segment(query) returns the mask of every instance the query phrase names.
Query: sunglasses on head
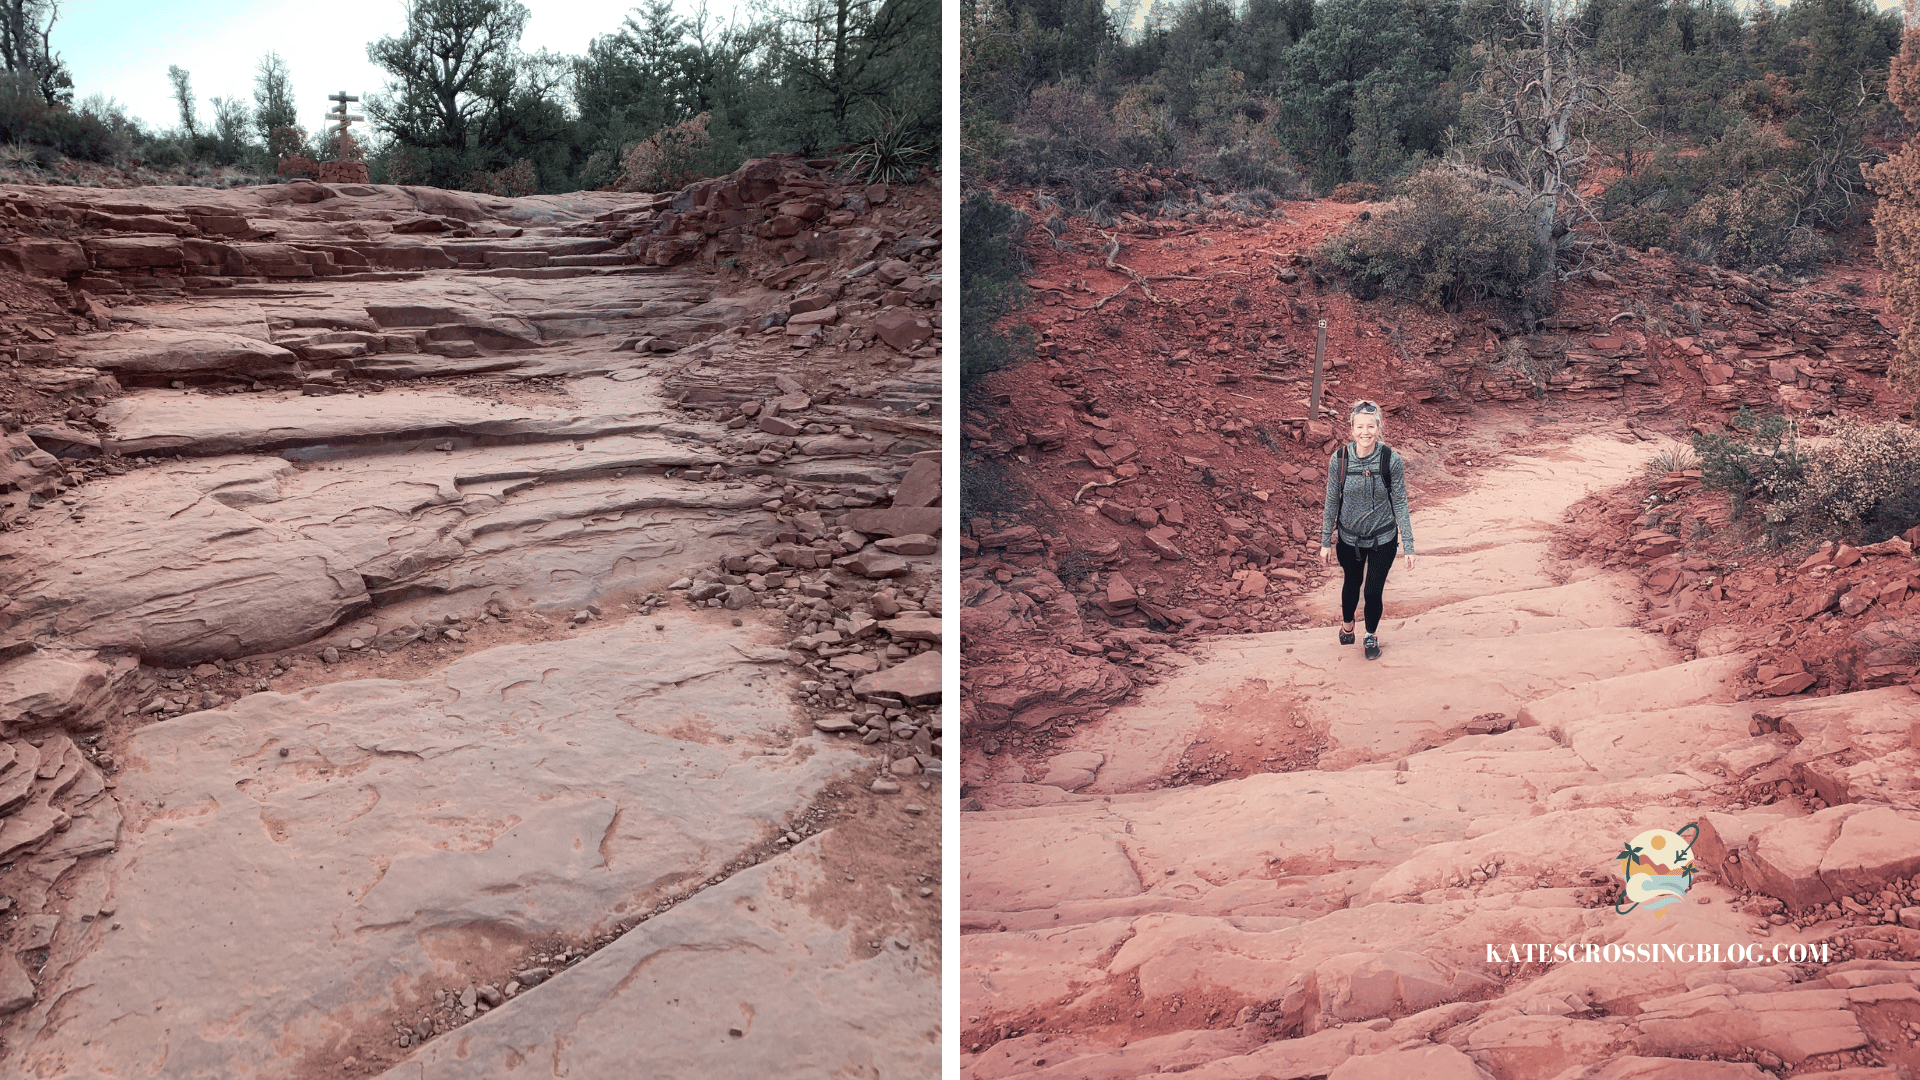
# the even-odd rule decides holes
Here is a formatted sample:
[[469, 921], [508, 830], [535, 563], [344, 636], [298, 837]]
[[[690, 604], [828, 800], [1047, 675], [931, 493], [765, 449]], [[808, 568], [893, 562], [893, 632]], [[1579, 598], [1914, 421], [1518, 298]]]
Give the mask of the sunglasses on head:
[[1371, 414], [1379, 414], [1379, 407], [1371, 403], [1361, 403], [1354, 406], [1352, 409], [1352, 415]]

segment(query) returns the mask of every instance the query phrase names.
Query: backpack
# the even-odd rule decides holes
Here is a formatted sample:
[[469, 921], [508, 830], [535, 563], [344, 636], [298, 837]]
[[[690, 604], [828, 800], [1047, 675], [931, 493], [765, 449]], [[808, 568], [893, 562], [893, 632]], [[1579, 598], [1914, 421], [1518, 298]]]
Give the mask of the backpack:
[[[1347, 444], [1343, 443], [1335, 455], [1340, 481], [1336, 486], [1334, 508], [1334, 527], [1337, 535], [1340, 526], [1343, 507], [1345, 480], [1347, 473]], [[1395, 451], [1383, 441], [1379, 441], [1379, 448], [1383, 451], [1382, 458], [1383, 464], [1382, 471], [1377, 478], [1381, 483], [1391, 503], [1393, 492], [1391, 484], [1391, 469]]]

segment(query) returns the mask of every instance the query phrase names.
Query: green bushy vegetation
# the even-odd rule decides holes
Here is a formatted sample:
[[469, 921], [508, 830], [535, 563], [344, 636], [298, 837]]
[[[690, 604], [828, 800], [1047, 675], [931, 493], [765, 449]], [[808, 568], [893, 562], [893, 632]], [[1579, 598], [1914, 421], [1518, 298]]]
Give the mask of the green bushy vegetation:
[[1742, 407], [1729, 422], [1727, 433], [1693, 433], [1691, 443], [1702, 473], [1701, 486], [1729, 494], [1734, 518], [1743, 516], [1750, 501], [1756, 498], [1778, 504], [1791, 498], [1803, 475], [1805, 462], [1798, 445], [1796, 424], [1778, 415], [1761, 417]]
[[517, 0], [402, 0], [404, 29], [367, 45], [368, 58], [385, 72], [387, 83], [364, 102], [368, 121], [346, 145], [299, 125], [287, 66], [272, 52], [260, 61], [252, 100], [196, 97], [190, 72], [170, 66], [178, 125], [160, 129], [133, 119], [119, 103], [95, 94], [73, 105], [74, 89], [56, 55], [12, 55], [16, 38], [44, 41], [57, 6], [25, 0], [27, 16], [41, 20], [24, 35], [0, 34], [0, 142], [37, 150], [47, 165], [61, 157], [115, 166], [205, 174], [217, 167], [265, 178], [311, 171], [310, 159], [365, 159], [373, 180], [510, 194], [606, 187], [663, 189], [695, 175], [720, 175], [759, 153], [847, 154], [859, 175], [909, 182], [938, 160], [940, 133], [940, 13], [937, 0], [773, 0], [734, 22], [716, 21], [701, 7], [679, 11], [672, 0], [650, 0], [576, 57], [520, 48], [529, 9]]
[[961, 210], [961, 361], [963, 378], [970, 379], [1010, 363], [1031, 348], [1027, 336], [1018, 331], [1006, 336], [995, 329], [994, 323], [1026, 299], [1028, 291], [1019, 278], [1028, 267], [1021, 247], [1030, 222], [1025, 214], [983, 192], [973, 192], [963, 200]]
[[1835, 533], [1862, 543], [1879, 542], [1920, 524], [1920, 487], [1913, 478], [1914, 463], [1920, 460], [1920, 434], [1909, 425], [1890, 422], [1876, 423], [1842, 420], [1835, 424], [1827, 443], [1806, 456], [1800, 481], [1782, 502], [1781, 509], [1797, 534], [1808, 537]]
[[[1913, 484], [1913, 462], [1920, 459], [1920, 433], [1905, 423], [1836, 419], [1819, 446], [1802, 447], [1795, 422], [1777, 415], [1761, 417], [1743, 408], [1730, 420], [1727, 433], [1694, 434], [1691, 443], [1696, 463], [1676, 466], [1700, 468], [1702, 487], [1727, 493], [1735, 520], [1762, 506], [1765, 538], [1773, 547], [1785, 542], [1838, 537], [1862, 544], [1880, 542], [1920, 524], [1920, 487]], [[1650, 463], [1648, 480], [1656, 482], [1668, 469]]]
[[[1832, 254], [1831, 233], [1862, 223], [1868, 203], [1862, 168], [1886, 157], [1876, 146], [1908, 130], [1887, 97], [1888, 65], [1901, 40], [1901, 16], [1864, 0], [1797, 0], [1738, 7], [1726, 0], [1588, 0], [1555, 6], [1551, 26], [1541, 23], [1542, 5], [1515, 0], [1167, 0], [1106, 5], [1094, 0], [975, 0], [961, 6], [963, 167], [972, 181], [1049, 189], [1071, 214], [1110, 215], [1124, 170], [1147, 166], [1190, 171], [1221, 190], [1260, 188], [1283, 197], [1376, 191], [1389, 198], [1417, 191], [1433, 205], [1431, 169], [1444, 165], [1484, 193], [1505, 192], [1532, 209], [1533, 259], [1525, 315], [1547, 311], [1554, 278], [1594, 243], [1668, 247], [1698, 261], [1778, 274], [1803, 273]], [[1457, 275], [1446, 260], [1390, 271], [1379, 263], [1390, 247], [1378, 227], [1351, 238], [1349, 252], [1366, 250], [1357, 287], [1437, 300]], [[1411, 256], [1478, 249], [1482, 236], [1405, 246]]]
[[1534, 279], [1533, 267], [1537, 258], [1527, 209], [1511, 196], [1478, 191], [1459, 175], [1442, 169], [1428, 169], [1404, 182], [1396, 206], [1355, 224], [1323, 245], [1321, 255], [1336, 271], [1349, 278], [1356, 295], [1366, 300], [1381, 294], [1456, 311], [1466, 301], [1492, 301], [1507, 308], [1521, 306]]

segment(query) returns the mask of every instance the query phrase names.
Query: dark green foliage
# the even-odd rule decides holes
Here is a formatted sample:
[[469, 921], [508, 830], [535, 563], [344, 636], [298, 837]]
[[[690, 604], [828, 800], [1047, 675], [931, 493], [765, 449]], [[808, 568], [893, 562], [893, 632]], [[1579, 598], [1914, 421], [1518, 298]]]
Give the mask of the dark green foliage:
[[1873, 543], [1902, 534], [1920, 523], [1920, 484], [1913, 484], [1875, 504], [1861, 525], [1860, 540], [1864, 543]]
[[1702, 472], [1701, 483], [1704, 488], [1726, 492], [1730, 496], [1734, 518], [1742, 517], [1750, 499], [1759, 498], [1776, 502], [1791, 495], [1803, 476], [1805, 463], [1797, 445], [1796, 425], [1779, 415], [1761, 418], [1743, 406], [1728, 423], [1729, 433], [1692, 434], [1692, 445]]
[[59, 0], [0, 0], [0, 68], [32, 90], [42, 105], [71, 104], [73, 96], [71, 74], [63, 59], [51, 48], [51, 35], [59, 15]]
[[47, 148], [70, 157], [104, 163], [123, 151], [127, 141], [111, 124], [84, 109], [69, 112], [49, 108], [32, 72], [0, 74], [0, 140]]
[[1383, 294], [1452, 310], [1469, 301], [1487, 301], [1510, 309], [1524, 304], [1534, 272], [1534, 245], [1525, 209], [1516, 200], [1500, 195], [1478, 192], [1452, 173], [1429, 169], [1403, 183], [1400, 204], [1365, 221], [1357, 221], [1321, 248], [1322, 257], [1339, 273], [1349, 279], [1355, 295], [1365, 300]]
[[270, 141], [277, 128], [298, 126], [298, 117], [290, 81], [290, 72], [284, 60], [275, 52], [269, 51], [259, 62], [256, 73], [254, 95], [254, 126], [261, 138]]
[[168, 67], [168, 75], [182, 128], [190, 138], [197, 134], [197, 124], [195, 98], [191, 88], [190, 73], [176, 65]]
[[1028, 266], [1021, 248], [1029, 222], [1025, 214], [983, 192], [970, 192], [961, 205], [961, 372], [968, 380], [1012, 362], [1031, 347], [1024, 334], [1016, 332], [1012, 339], [997, 332], [992, 324], [1026, 300], [1027, 290], [1020, 278]]
[[1458, 0], [1324, 0], [1317, 7], [1312, 28], [1288, 53], [1288, 70], [1279, 85], [1278, 133], [1288, 151], [1311, 167], [1316, 189], [1324, 192], [1349, 179], [1390, 180], [1418, 157], [1439, 152], [1457, 106], [1457, 96], [1445, 87], [1458, 49], [1463, 45]]
[[1114, 166], [1136, 164], [1156, 159], [1155, 147], [1146, 143], [1128, 144], [1121, 138], [1097, 94], [1070, 84], [1037, 87], [1032, 93], [1017, 134], [1002, 153], [996, 175], [1010, 183], [1066, 190], [1072, 210], [1083, 211], [1110, 199], [1117, 190], [1113, 175]]
[[910, 119], [875, 106], [867, 137], [841, 158], [843, 170], [867, 183], [907, 184], [918, 180], [924, 167], [934, 165], [937, 144], [927, 140], [926, 135]]
[[501, 111], [530, 96], [520, 92], [516, 47], [529, 13], [517, 0], [413, 0], [408, 6], [405, 31], [367, 45], [368, 59], [388, 73], [387, 93], [372, 95], [367, 102], [370, 119], [409, 152], [403, 156], [414, 173], [406, 182], [455, 187], [464, 176], [491, 164], [480, 136], [491, 129], [494, 133], [516, 124]]
[[[1028, 495], [1003, 461], [987, 457], [969, 457], [961, 471], [961, 515], [964, 521], [971, 521], [977, 516], [1008, 516], [1020, 514], [1026, 507]], [[1085, 578], [1087, 571], [1085, 561], [1076, 561], [1069, 566], [1063, 564], [1061, 578], [1069, 582]]]
[[873, 107], [881, 107], [899, 115], [917, 142], [936, 143], [940, 129], [939, 45], [940, 11], [937, 0], [795, 0], [768, 26], [768, 89], [779, 88], [756, 104], [755, 131], [773, 133], [800, 149], [824, 151], [859, 138]]
[[1635, 208], [1622, 215], [1610, 223], [1609, 233], [1613, 240], [1632, 248], [1643, 251], [1656, 246], [1664, 247], [1671, 243], [1674, 221], [1670, 215], [1650, 210]]
[[1200, 162], [1198, 170], [1202, 177], [1218, 181], [1232, 190], [1247, 192], [1262, 190], [1269, 198], [1300, 199], [1310, 196], [1305, 182], [1286, 162], [1279, 161], [1253, 147], [1222, 147]]

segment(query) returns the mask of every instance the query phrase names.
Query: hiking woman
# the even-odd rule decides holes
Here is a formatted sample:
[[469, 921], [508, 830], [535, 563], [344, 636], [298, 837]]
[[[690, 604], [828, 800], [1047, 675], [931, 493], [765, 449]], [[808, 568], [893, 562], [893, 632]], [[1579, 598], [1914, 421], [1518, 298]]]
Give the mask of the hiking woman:
[[1341, 644], [1353, 644], [1355, 608], [1364, 590], [1365, 654], [1370, 661], [1382, 655], [1375, 633], [1382, 613], [1383, 588], [1401, 542], [1405, 543], [1407, 568], [1413, 569], [1414, 557], [1402, 457], [1383, 441], [1385, 419], [1377, 402], [1362, 400], [1353, 405], [1350, 416], [1352, 440], [1330, 458], [1321, 540], [1320, 559], [1325, 566], [1335, 554], [1343, 571]]

